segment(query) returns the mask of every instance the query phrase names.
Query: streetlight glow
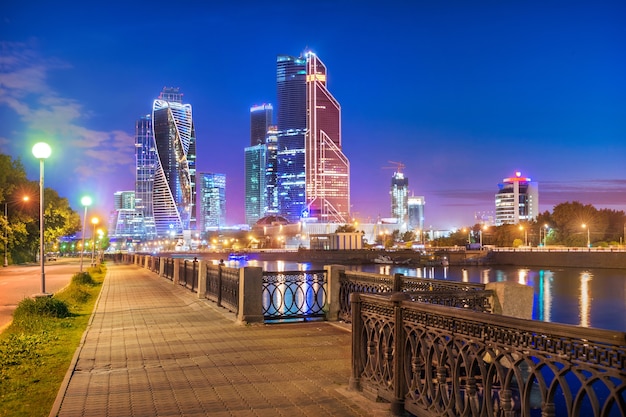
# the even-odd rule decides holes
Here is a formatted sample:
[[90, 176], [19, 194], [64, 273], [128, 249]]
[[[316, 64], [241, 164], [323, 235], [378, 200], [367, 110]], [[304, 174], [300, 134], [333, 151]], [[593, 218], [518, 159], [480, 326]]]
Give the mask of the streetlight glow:
[[95, 255], [95, 242], [96, 226], [99, 222], [99, 220], [96, 216], [91, 219], [91, 223], [93, 224], [92, 243], [92, 257], [91, 262], [92, 266], [95, 266], [95, 261], [94, 263]]
[[45, 226], [44, 221], [44, 160], [48, 158], [51, 154], [51, 148], [47, 143], [39, 142], [34, 145], [32, 149], [33, 154], [40, 162], [40, 254], [41, 276], [41, 295], [46, 295], [45, 286], [45, 263], [44, 230]]

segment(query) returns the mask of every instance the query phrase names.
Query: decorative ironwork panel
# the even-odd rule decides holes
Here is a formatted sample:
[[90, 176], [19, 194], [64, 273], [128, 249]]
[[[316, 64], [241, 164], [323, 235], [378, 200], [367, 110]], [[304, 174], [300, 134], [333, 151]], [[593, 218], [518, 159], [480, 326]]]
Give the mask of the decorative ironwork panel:
[[221, 305], [227, 308], [236, 314], [239, 310], [239, 282], [240, 276], [239, 269], [235, 268], [222, 267], [221, 272], [222, 276], [221, 281]]
[[221, 267], [217, 266], [207, 265], [205, 275], [206, 273], [206, 287], [205, 298], [209, 299], [216, 302], [219, 292], [219, 281], [221, 273]]
[[[383, 398], [403, 401], [405, 410], [420, 416], [539, 416], [614, 417], [626, 415], [626, 333], [506, 317], [437, 305], [428, 305], [403, 300], [395, 305], [401, 307], [402, 331], [401, 355], [389, 350], [394, 341], [393, 304], [388, 297], [361, 295], [360, 320], [362, 327], [353, 329], [353, 337], [358, 331], [360, 343], [355, 349], [363, 364], [358, 371], [362, 387], [372, 389]], [[400, 398], [393, 398], [393, 387], [406, 387], [406, 393]], [[394, 375], [390, 364], [399, 360], [400, 375]]]
[[263, 296], [263, 312], [266, 320], [287, 319], [303, 319], [324, 317], [324, 307], [327, 301], [326, 278], [326, 271], [320, 270], [318, 271], [296, 271], [274, 272], [263, 272], [262, 292]]
[[173, 280], [174, 274], [174, 259], [172, 258], [167, 258], [163, 261], [165, 262], [164, 267], [164, 277], [170, 280]]

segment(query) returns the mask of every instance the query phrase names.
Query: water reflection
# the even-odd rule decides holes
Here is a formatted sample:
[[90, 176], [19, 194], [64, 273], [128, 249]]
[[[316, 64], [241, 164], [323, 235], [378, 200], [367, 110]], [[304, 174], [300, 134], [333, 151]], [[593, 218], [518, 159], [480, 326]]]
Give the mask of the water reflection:
[[[528, 267], [524, 268], [500, 266], [494, 267], [469, 266], [463, 267], [424, 267], [412, 268], [405, 265], [348, 265], [345, 269], [389, 275], [400, 273], [410, 277], [451, 280], [459, 282], [482, 283], [512, 281], [532, 286], [535, 292], [533, 314], [534, 319], [549, 322], [565, 323], [582, 326], [626, 331], [626, 270], [606, 269], [551, 268], [547, 269]], [[260, 266], [267, 271], [279, 271], [321, 269], [323, 264], [298, 263], [294, 262], [264, 262], [248, 261], [249, 265]]]
[[585, 327], [590, 327], [590, 307], [591, 309], [590, 300], [590, 295], [589, 282], [592, 278], [592, 273], [585, 271], [580, 274], [580, 326]]

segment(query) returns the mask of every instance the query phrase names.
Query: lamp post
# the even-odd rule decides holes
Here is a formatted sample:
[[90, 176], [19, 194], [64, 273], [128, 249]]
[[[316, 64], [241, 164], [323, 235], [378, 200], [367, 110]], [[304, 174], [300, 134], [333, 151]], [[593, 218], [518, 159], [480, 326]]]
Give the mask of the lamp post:
[[95, 254], [95, 240], [96, 226], [99, 222], [99, 218], [95, 217], [91, 219], [91, 223], [93, 224], [92, 243], [92, 251], [91, 266], [95, 266], [94, 260]]
[[85, 196], [81, 198], [81, 203], [84, 207], [84, 215], [82, 233], [82, 239], [80, 259], [80, 272], [83, 272], [83, 259], [85, 239], [86, 230], [87, 208], [92, 204], [92, 200], [89, 196]]
[[47, 143], [39, 142], [34, 145], [32, 149], [33, 154], [40, 162], [40, 254], [41, 276], [41, 294], [46, 295], [45, 286], [45, 262], [44, 249], [45, 251], [44, 242], [44, 230], [45, 226], [44, 221], [44, 160], [50, 156], [51, 152], [51, 148]]
[[5, 244], [4, 261], [3, 265], [4, 267], [8, 267], [8, 215], [7, 202], [5, 202], [4, 205], [5, 228]]
[[527, 231], [524, 227], [520, 225], [519, 228], [519, 229], [524, 231], [524, 242], [525, 242], [524, 246], [528, 246]]
[[587, 224], [582, 223], [582, 228], [587, 230], [587, 247], [590, 248], [590, 229]]

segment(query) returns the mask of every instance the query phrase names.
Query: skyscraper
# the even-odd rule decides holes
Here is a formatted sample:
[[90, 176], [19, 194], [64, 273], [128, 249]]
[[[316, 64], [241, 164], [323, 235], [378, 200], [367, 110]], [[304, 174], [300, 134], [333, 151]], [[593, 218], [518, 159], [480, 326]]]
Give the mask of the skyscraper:
[[308, 52], [304, 57], [278, 56], [277, 61], [278, 134], [277, 181], [280, 213], [291, 221], [296, 221], [303, 217], [313, 217], [322, 222], [349, 222], [350, 203], [349, 178], [349, 162], [342, 152], [341, 133], [341, 109], [339, 104], [327, 89], [326, 67], [315, 54]]
[[350, 202], [349, 161], [342, 152], [341, 133], [341, 108], [339, 104], [327, 88], [327, 68], [313, 52], [307, 52], [306, 57], [307, 71], [306, 84], [307, 88], [306, 102], [307, 125], [305, 145], [306, 162], [305, 163], [306, 203], [308, 215], [316, 218], [325, 223], [345, 223], [350, 221]]
[[420, 230], [420, 231], [424, 229], [424, 218], [425, 201], [424, 196], [410, 196], [408, 199], [408, 225], [409, 229], [416, 230]]
[[499, 189], [495, 196], [496, 219], [495, 220], [496, 226], [507, 224], [516, 224], [522, 221], [529, 221], [534, 219], [538, 214], [538, 184], [529, 178], [521, 176], [521, 172], [516, 172], [515, 177], [504, 178], [502, 183], [498, 184]]
[[305, 135], [307, 119], [306, 110], [306, 60], [302, 57], [296, 57], [281, 55], [277, 57], [277, 103], [278, 107], [277, 124], [278, 129], [277, 142], [277, 183], [279, 199], [279, 209], [282, 215], [290, 221], [298, 221], [304, 212], [306, 200], [305, 195]]
[[267, 148], [266, 144], [263, 143], [245, 148], [245, 212], [246, 224], [253, 225], [264, 215], [266, 208], [266, 186]]
[[273, 108], [271, 104], [262, 104], [250, 108], [250, 146], [255, 146], [259, 144], [264, 144], [266, 141], [266, 136], [269, 128], [272, 124], [273, 112]]
[[177, 88], [164, 88], [158, 99], [154, 101], [152, 113], [152, 129], [156, 154], [154, 180], [152, 196], [154, 217], [157, 234], [163, 236], [175, 234], [179, 236], [184, 232], [195, 229], [196, 214], [195, 195], [195, 176], [196, 142], [191, 105], [182, 103], [182, 95]]
[[226, 178], [225, 174], [213, 173], [200, 173], [201, 186], [200, 197], [200, 208], [202, 223], [202, 230], [206, 232], [212, 228], [219, 228], [225, 226], [226, 206]]
[[402, 172], [396, 171], [392, 176], [390, 192], [391, 200], [391, 216], [397, 219], [398, 223], [404, 231], [408, 224], [408, 179]]
[[153, 210], [153, 192], [156, 167], [156, 150], [153, 136], [151, 115], [146, 115], [137, 120], [135, 128], [135, 153], [136, 167], [135, 190], [135, 209], [137, 216], [143, 218], [143, 229], [139, 234], [144, 238], [150, 240], [156, 238], [156, 231]]

